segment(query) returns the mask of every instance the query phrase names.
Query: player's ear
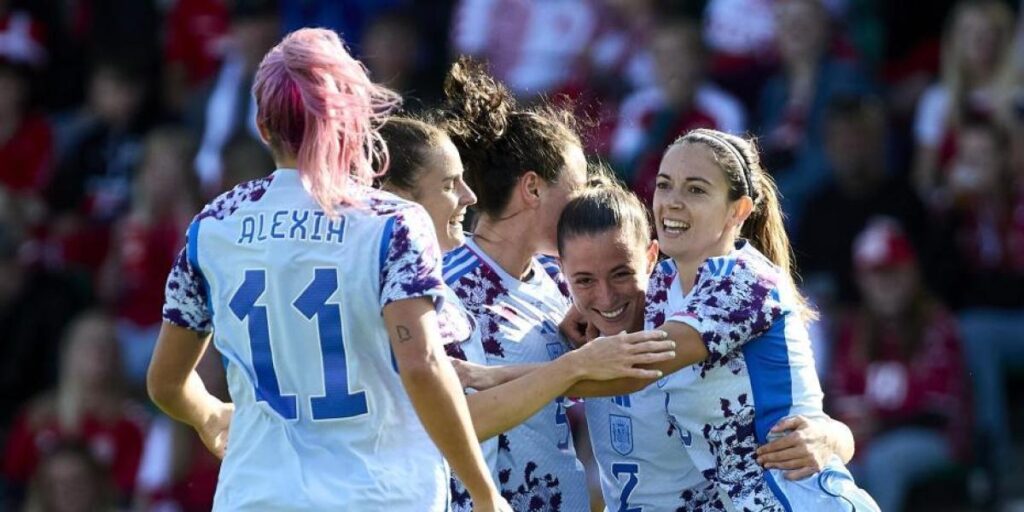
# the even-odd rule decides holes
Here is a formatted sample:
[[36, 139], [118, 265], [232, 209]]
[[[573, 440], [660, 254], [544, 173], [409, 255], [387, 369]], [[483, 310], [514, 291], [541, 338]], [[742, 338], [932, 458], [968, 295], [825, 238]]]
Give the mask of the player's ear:
[[257, 117], [256, 123], [261, 141], [269, 147], [271, 146], [271, 137], [268, 129], [265, 123], [261, 118]]

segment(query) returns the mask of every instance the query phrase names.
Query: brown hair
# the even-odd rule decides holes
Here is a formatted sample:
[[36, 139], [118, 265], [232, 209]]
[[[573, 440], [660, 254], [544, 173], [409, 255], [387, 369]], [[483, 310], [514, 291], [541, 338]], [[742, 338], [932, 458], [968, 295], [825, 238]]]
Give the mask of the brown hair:
[[567, 147], [582, 145], [570, 112], [547, 106], [541, 106], [524, 109], [520, 108], [507, 88], [488, 75], [482, 65], [466, 57], [461, 57], [450, 69], [444, 84], [445, 106], [437, 115], [439, 126], [448, 134], [459, 151], [466, 174], [466, 182], [478, 197], [477, 209], [488, 215], [498, 217], [509, 202], [510, 194], [520, 177], [531, 170], [550, 183], [556, 183], [566, 163], [564, 152]]
[[648, 211], [637, 196], [623, 187], [619, 182], [608, 179], [607, 175], [599, 174], [597, 179], [585, 190], [568, 202], [560, 216], [557, 229], [557, 245], [560, 255], [564, 250], [565, 244], [568, 240], [580, 236], [594, 236], [615, 229], [628, 230], [635, 243], [645, 248], [651, 243], [651, 225]]
[[389, 186], [411, 192], [416, 189], [416, 184], [426, 164], [431, 150], [440, 147], [447, 137], [443, 131], [419, 119], [408, 117], [390, 117], [379, 130], [389, 150], [390, 160], [387, 172], [380, 179], [382, 186]]

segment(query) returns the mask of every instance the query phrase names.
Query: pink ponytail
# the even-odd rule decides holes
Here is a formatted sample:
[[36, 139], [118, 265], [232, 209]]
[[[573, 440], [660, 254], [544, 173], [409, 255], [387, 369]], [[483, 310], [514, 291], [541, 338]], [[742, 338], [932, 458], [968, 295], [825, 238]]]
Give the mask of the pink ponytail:
[[313, 197], [328, 215], [333, 215], [337, 206], [353, 204], [348, 190], [349, 181], [369, 186], [377, 173], [373, 170], [374, 162], [382, 162], [382, 169], [387, 167], [387, 150], [377, 130], [391, 110], [400, 103], [400, 98], [395, 92], [371, 82], [363, 65], [348, 54], [337, 34], [330, 30], [306, 28], [291, 32], [265, 56], [256, 73], [253, 89], [259, 111], [259, 120], [270, 133], [270, 144], [276, 150], [296, 156], [298, 170]]

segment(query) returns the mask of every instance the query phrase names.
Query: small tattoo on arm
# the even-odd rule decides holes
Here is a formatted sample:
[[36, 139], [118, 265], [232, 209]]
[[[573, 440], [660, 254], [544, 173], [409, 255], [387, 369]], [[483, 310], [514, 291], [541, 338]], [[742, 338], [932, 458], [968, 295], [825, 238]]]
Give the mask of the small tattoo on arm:
[[409, 329], [402, 325], [396, 326], [396, 331], [398, 338], [397, 342], [403, 343], [412, 339], [412, 337]]

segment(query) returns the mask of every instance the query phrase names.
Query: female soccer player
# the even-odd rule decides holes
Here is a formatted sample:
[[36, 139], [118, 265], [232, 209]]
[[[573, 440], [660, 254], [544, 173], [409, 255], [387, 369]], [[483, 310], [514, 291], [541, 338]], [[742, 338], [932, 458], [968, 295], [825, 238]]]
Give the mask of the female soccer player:
[[[658, 243], [651, 240], [647, 212], [636, 197], [618, 186], [608, 185], [585, 191], [567, 204], [558, 224], [558, 247], [579, 318], [599, 333], [632, 332], [664, 323], [666, 301], [677, 272], [671, 259], [657, 264]], [[567, 392], [572, 395], [589, 396], [619, 395], [608, 398], [587, 398], [586, 411], [592, 434], [591, 438], [600, 471], [603, 497], [608, 506], [628, 509], [648, 507], [654, 510], [686, 509], [692, 498], [709, 486], [705, 471], [698, 471], [673, 433], [673, 427], [665, 413], [667, 377], [650, 386], [652, 379], [626, 379], [602, 382], [580, 382]], [[816, 420], [793, 416], [777, 423], [774, 431], [794, 431], [758, 449], [758, 463], [787, 470], [787, 478], [800, 479], [817, 472], [837, 452], [847, 461], [852, 455], [852, 437], [846, 427], [826, 417]], [[524, 374], [531, 367], [483, 368], [463, 364], [466, 376], [475, 377], [473, 385], [487, 386]]]
[[[266, 55], [256, 74], [254, 89], [261, 136], [271, 149], [279, 169], [267, 178], [240, 185], [210, 203], [190, 225], [186, 245], [168, 277], [163, 325], [147, 380], [152, 399], [168, 414], [193, 426], [210, 449], [224, 458], [213, 508], [237, 510], [447, 510], [448, 460], [472, 494], [478, 510], [509, 510], [491, 479], [472, 430], [465, 400], [442, 348], [435, 307], [444, 304], [439, 252], [429, 219], [421, 207], [370, 188], [379, 122], [398, 96], [370, 82], [361, 64], [348, 55], [335, 32], [304, 28], [289, 35]], [[228, 362], [227, 374], [233, 405], [220, 402], [206, 391], [194, 368], [206, 348], [212, 330], [215, 345]]]
[[[656, 375], [656, 371], [633, 368], [635, 364], [672, 359], [672, 342], [658, 340], [665, 334], [656, 332], [613, 336], [593, 341], [580, 349], [566, 354], [535, 372], [468, 397], [471, 416], [486, 459], [496, 472], [498, 441], [494, 436], [521, 423], [561, 395], [572, 385], [584, 379], [595, 380], [632, 377], [642, 378]], [[431, 217], [442, 251], [449, 251], [464, 245], [462, 219], [467, 207], [475, 203], [476, 197], [463, 180], [463, 170], [458, 153], [449, 137], [436, 127], [416, 119], [396, 117], [389, 119], [380, 131], [392, 155], [388, 173], [383, 180], [382, 188], [423, 206]], [[452, 290], [446, 286], [445, 302], [439, 317], [448, 354], [457, 359], [478, 364], [487, 364], [480, 333], [475, 321]], [[453, 477], [451, 498], [454, 510], [472, 510], [472, 501], [460, 481]]]
[[823, 418], [821, 393], [805, 324], [813, 315], [791, 277], [790, 252], [775, 185], [761, 165], [756, 147], [745, 139], [713, 130], [697, 129], [679, 138], [666, 152], [657, 178], [653, 209], [660, 249], [674, 261], [677, 272], [667, 296], [666, 323], [662, 326], [678, 344], [676, 360], [653, 366], [671, 374], [666, 383], [667, 411], [675, 433], [710, 484], [686, 497], [687, 510], [850, 510], [878, 510], [870, 496], [858, 489], [838, 456], [813, 477], [794, 481], [781, 478], [778, 469], [766, 469], [757, 464], [757, 449], [779, 434], [771, 429], [788, 416]]
[[[586, 183], [586, 163], [579, 138], [560, 115], [549, 109], [519, 109], [507, 90], [466, 59], [454, 64], [444, 85], [447, 102], [441, 125], [458, 148], [469, 184], [478, 197], [476, 227], [464, 246], [445, 256], [445, 279], [479, 324], [488, 365], [548, 362], [556, 359], [567, 350], [558, 327], [569, 306], [568, 292], [555, 265], [546, 266], [539, 254], [554, 254], [556, 224], [560, 212], [573, 193]], [[583, 467], [576, 458], [565, 409], [569, 404], [560, 396], [523, 423], [499, 436], [498, 469], [502, 493], [517, 511], [589, 510], [589, 503]]]

